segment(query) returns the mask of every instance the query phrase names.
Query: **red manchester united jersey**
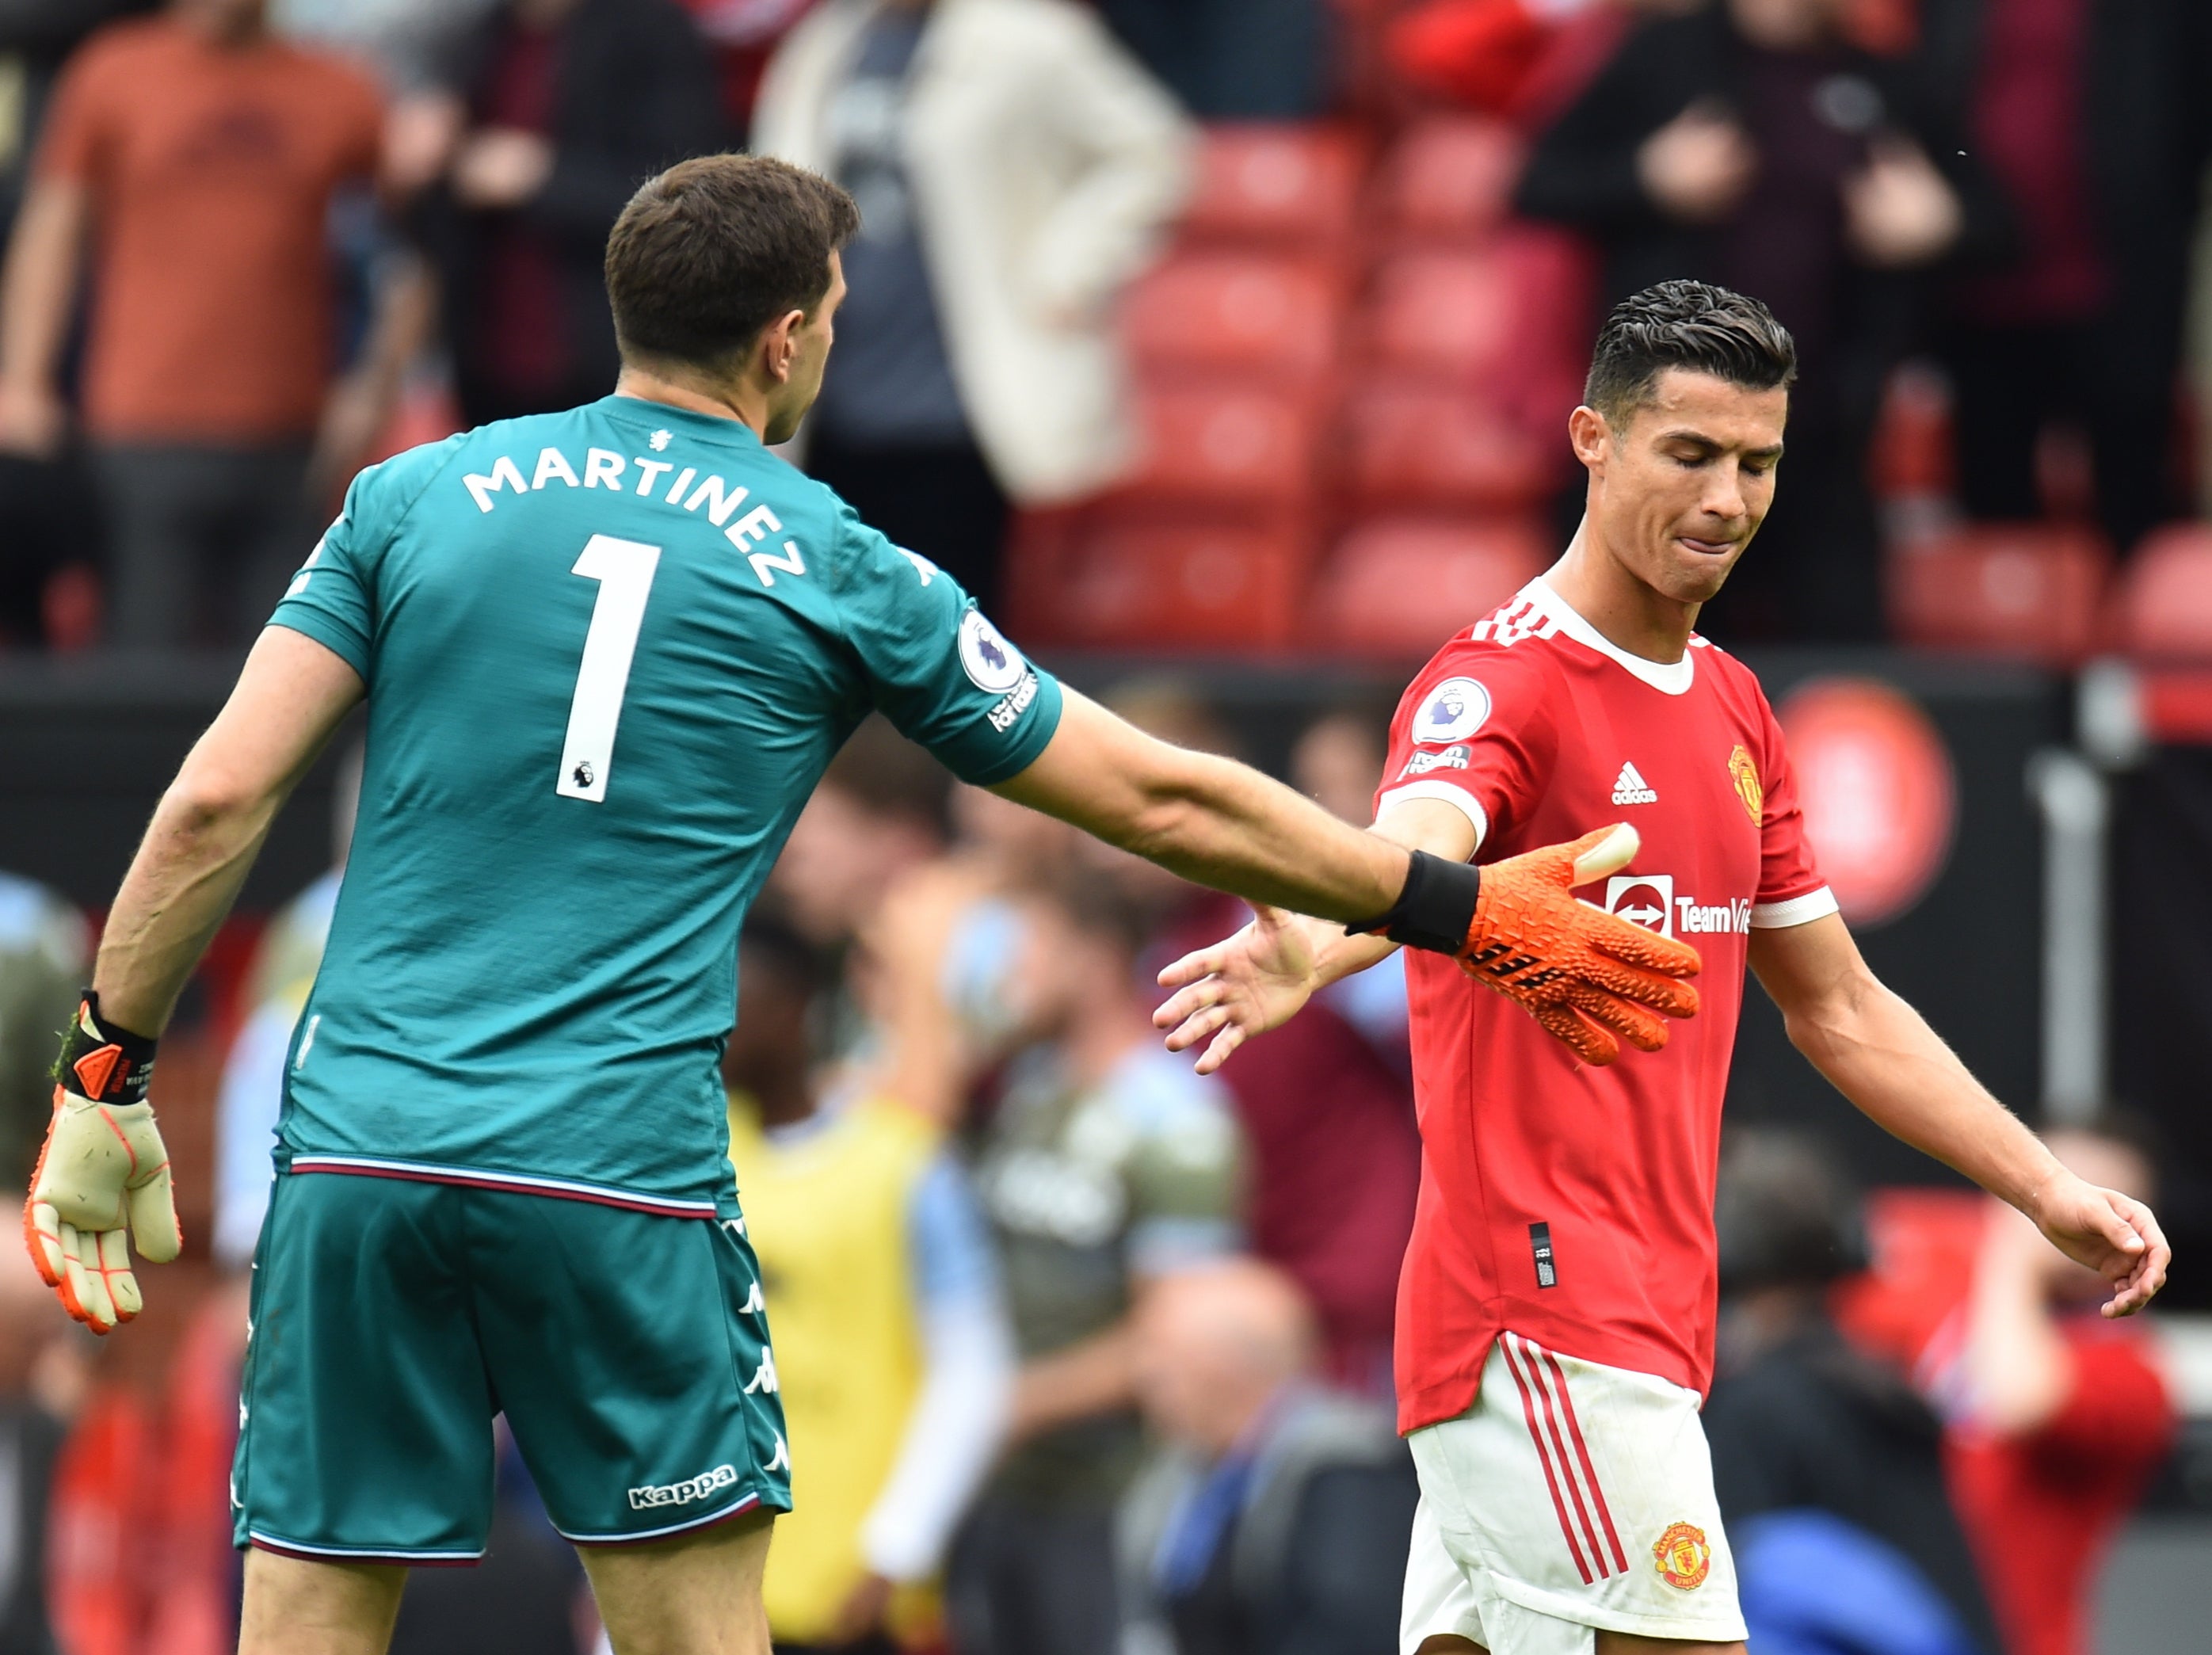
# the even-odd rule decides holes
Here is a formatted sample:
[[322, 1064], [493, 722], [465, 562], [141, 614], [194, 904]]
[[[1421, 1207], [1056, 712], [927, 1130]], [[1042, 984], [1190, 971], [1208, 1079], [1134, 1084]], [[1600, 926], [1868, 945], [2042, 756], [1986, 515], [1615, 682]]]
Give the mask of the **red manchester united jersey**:
[[1436, 954], [1408, 952], [1411, 1029], [1424, 1164], [1415, 1225], [1401, 1278], [1396, 1356], [1402, 1430], [1458, 1415], [1474, 1403], [1489, 1346], [1507, 1328], [1558, 1351], [1705, 1390], [1711, 1379], [1717, 1293], [1713, 1199], [1722, 1108], [1753, 928], [1803, 924], [1837, 909], [1814, 867], [1779, 728], [1753, 673], [1700, 638], [1672, 666], [1641, 660], [1614, 647], [1540, 581], [1445, 647], [1407, 691], [1395, 718], [1377, 813], [1407, 799], [1437, 799], [1463, 811], [1476, 827], [1484, 863], [1626, 820], [1639, 831], [1642, 849], [1630, 869], [1579, 893], [1625, 919], [1693, 945], [1702, 955], [1699, 1015], [1671, 1025], [1668, 1048], [1597, 1069], [1583, 1065], [1515, 1004]]

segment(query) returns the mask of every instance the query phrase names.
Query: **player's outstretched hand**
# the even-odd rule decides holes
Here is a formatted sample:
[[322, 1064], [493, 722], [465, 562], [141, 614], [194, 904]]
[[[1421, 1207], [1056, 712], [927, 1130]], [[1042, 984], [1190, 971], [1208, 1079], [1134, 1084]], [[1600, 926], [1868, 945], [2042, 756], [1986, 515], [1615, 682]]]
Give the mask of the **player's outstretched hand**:
[[2122, 1193], [2092, 1184], [2068, 1171], [2041, 1192], [2031, 1215], [2047, 1240], [2067, 1256], [2100, 1273], [2115, 1291], [2100, 1309], [2106, 1318], [2129, 1316], [2145, 1306], [2164, 1285], [2172, 1252], [2150, 1208]]
[[1313, 924], [1283, 910], [1261, 905], [1253, 922], [1227, 940], [1182, 958], [1158, 973], [1160, 985], [1177, 991], [1152, 1014], [1156, 1026], [1170, 1031], [1165, 1043], [1170, 1050], [1183, 1051], [1212, 1037], [1194, 1066], [1200, 1075], [1214, 1073], [1247, 1039], [1281, 1025], [1301, 1009], [1316, 987], [1316, 952], [1307, 928]]
[[1574, 897], [1572, 888], [1624, 869], [1641, 846], [1634, 828], [1620, 823], [1569, 843], [1545, 847], [1484, 866], [1468, 940], [1456, 958], [1467, 974], [1511, 997], [1586, 1063], [1606, 1066], [1619, 1057], [1620, 1038], [1649, 1053], [1662, 1049], [1668, 1038], [1663, 1016], [1686, 1019], [1698, 1010], [1698, 995], [1685, 979], [1700, 970], [1700, 957], [1691, 946], [1636, 926]]
[[143, 1303], [131, 1269], [129, 1240], [135, 1238], [140, 1255], [155, 1263], [173, 1261], [182, 1248], [167, 1157], [145, 1092], [155, 1042], [102, 1027], [89, 995], [64, 1037], [52, 1116], [25, 1209], [26, 1240], [35, 1267], [71, 1316], [102, 1335], [138, 1314]]

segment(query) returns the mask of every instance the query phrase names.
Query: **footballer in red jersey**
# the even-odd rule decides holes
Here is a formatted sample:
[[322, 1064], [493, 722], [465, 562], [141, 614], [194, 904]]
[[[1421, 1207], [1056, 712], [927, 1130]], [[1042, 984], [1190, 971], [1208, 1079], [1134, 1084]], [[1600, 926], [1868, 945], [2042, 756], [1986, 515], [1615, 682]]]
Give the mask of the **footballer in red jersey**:
[[[1405, 1597], [1404, 1655], [1626, 1655], [1632, 1650], [1741, 1655], [1744, 1628], [1698, 1414], [1711, 1369], [1717, 1291], [1713, 1203], [1722, 1108], [1747, 967], [1759, 975], [1802, 1052], [1870, 1118], [2020, 1208], [2055, 1245], [2112, 1283], [2107, 1314], [2131, 1313], [2162, 1286], [2169, 1250], [2148, 1208], [2076, 1177], [1973, 1079], [1922, 1019], [1869, 973], [1816, 868], [1780, 730], [1753, 673], [1692, 630], [1764, 519], [1775, 490], [1796, 353], [1789, 335], [1758, 301], [1701, 283], [1668, 282], [1631, 297], [1607, 317], [1570, 437], [1589, 474], [1584, 524], [1555, 567], [1446, 644], [1404, 697], [1376, 804], [1376, 831], [1435, 856], [1488, 867], [1626, 823], [1605, 856], [1576, 845], [1584, 900], [1700, 952], [1697, 1017], [1628, 1035], [1638, 1053], [1553, 1010], [1541, 1025], [1467, 964], [1417, 952], [1407, 958], [1424, 1174], [1400, 1290], [1395, 1348], [1401, 1415], [1423, 1483]], [[1159, 1024], [1210, 1073], [1247, 1039], [1289, 1019], [1316, 989], [1383, 958], [1388, 940], [1265, 910], [1243, 933], [1168, 968]]]

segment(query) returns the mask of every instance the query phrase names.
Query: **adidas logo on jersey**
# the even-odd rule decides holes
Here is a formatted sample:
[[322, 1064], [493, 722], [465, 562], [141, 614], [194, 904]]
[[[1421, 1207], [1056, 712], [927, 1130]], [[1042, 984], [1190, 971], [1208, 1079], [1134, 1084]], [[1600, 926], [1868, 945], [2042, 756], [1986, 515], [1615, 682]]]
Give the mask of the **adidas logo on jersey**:
[[1616, 806], [1655, 804], [1659, 800], [1656, 792], [1648, 785], [1632, 762], [1624, 764], [1616, 780], [1610, 801]]

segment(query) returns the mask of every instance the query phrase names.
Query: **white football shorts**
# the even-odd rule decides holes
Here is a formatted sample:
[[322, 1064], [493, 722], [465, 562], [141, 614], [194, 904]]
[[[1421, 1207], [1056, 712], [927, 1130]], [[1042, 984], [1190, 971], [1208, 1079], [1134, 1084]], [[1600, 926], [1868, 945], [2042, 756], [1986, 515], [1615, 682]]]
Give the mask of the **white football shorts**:
[[1698, 1394], [1656, 1377], [1555, 1354], [1509, 1331], [1492, 1346], [1475, 1404], [1463, 1415], [1413, 1432], [1409, 1439], [1422, 1488], [1408, 1563], [1401, 1626], [1402, 1655], [1437, 1634], [1458, 1634], [1499, 1655], [1592, 1655], [1597, 1628], [1660, 1638], [1728, 1644], [1746, 1639], [1733, 1561], [1720, 1523]]

